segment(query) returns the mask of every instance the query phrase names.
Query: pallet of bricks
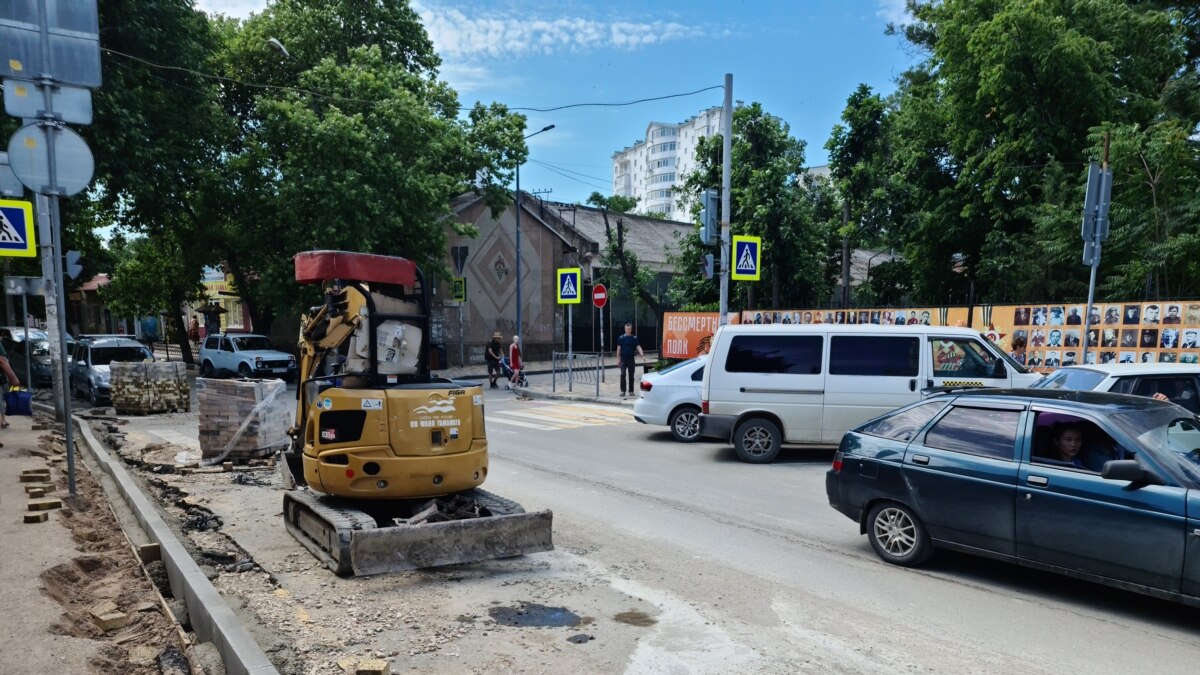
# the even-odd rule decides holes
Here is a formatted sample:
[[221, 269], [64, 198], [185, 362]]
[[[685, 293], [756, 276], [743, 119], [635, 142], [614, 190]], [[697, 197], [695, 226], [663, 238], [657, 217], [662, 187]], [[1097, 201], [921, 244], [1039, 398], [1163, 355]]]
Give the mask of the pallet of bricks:
[[239, 462], [270, 456], [290, 442], [287, 432], [292, 423], [292, 413], [284, 382], [278, 379], [264, 380], [245, 379], [229, 380], [198, 378], [196, 384], [199, 419], [199, 440], [203, 458]]
[[120, 413], [142, 413], [185, 412], [190, 410], [190, 390], [187, 379], [186, 365], [181, 362], [163, 362], [125, 363], [115, 362], [110, 365], [110, 386], [112, 406]]

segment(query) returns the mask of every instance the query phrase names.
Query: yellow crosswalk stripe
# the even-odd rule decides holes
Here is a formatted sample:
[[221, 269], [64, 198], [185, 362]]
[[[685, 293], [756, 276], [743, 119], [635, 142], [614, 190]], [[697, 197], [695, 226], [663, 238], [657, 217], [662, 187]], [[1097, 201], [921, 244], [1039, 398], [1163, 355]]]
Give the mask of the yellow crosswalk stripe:
[[522, 410], [489, 411], [487, 419], [501, 424], [546, 430], [608, 425], [621, 423], [631, 420], [631, 412], [599, 406], [572, 404], [537, 406]]

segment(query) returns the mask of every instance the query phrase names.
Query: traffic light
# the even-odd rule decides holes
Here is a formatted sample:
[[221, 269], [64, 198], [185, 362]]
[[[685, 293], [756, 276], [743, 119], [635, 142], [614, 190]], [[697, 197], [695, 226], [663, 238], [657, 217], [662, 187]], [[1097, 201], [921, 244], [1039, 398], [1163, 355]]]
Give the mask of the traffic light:
[[77, 279], [82, 271], [82, 267], [79, 262], [81, 258], [81, 252], [72, 250], [65, 253], [65, 263], [63, 269], [63, 274], [71, 279]]
[[701, 204], [700, 219], [701, 225], [700, 234], [702, 245], [713, 246], [720, 244], [720, 231], [719, 208], [720, 202], [718, 190], [713, 189], [705, 189], [701, 195]]
[[702, 261], [704, 276], [707, 280], [713, 278], [715, 273], [715, 260], [713, 254], [707, 254], [703, 256], [703, 261]]

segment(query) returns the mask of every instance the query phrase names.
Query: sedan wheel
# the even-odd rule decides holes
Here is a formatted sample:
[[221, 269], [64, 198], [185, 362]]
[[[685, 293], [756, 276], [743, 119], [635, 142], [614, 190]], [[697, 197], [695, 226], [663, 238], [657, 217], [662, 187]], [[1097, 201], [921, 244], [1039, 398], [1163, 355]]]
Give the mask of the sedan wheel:
[[99, 399], [94, 386], [89, 384], [87, 393], [89, 401], [92, 407], [97, 407], [99, 404]]
[[679, 442], [688, 443], [696, 441], [699, 437], [699, 428], [700, 422], [698, 409], [690, 406], [685, 406], [674, 411], [669, 418], [669, 425], [674, 439]]
[[897, 503], [886, 502], [875, 505], [868, 514], [867, 525], [867, 532], [870, 543], [880, 557], [887, 562], [903, 566], [915, 566], [927, 559], [932, 552], [928, 536], [920, 520], [906, 507]]
[[777, 425], [767, 419], [757, 418], [752, 418], [741, 423], [735, 431], [733, 440], [736, 451], [740, 459], [749, 463], [769, 463], [775, 460], [779, 453], [782, 440], [782, 435]]

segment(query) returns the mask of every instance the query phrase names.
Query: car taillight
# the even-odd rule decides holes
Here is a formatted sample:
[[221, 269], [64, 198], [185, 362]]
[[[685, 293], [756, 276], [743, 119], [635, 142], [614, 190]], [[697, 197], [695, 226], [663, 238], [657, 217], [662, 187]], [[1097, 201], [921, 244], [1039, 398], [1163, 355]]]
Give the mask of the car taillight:
[[833, 458], [832, 470], [839, 473], [842, 471], [844, 454], [841, 450], [837, 450]]
[[701, 405], [701, 410], [702, 414], [709, 414], [709, 402], [706, 400], [702, 400]]
[[654, 385], [650, 382], [644, 380], [640, 382], [640, 389], [643, 391], [650, 391]]

